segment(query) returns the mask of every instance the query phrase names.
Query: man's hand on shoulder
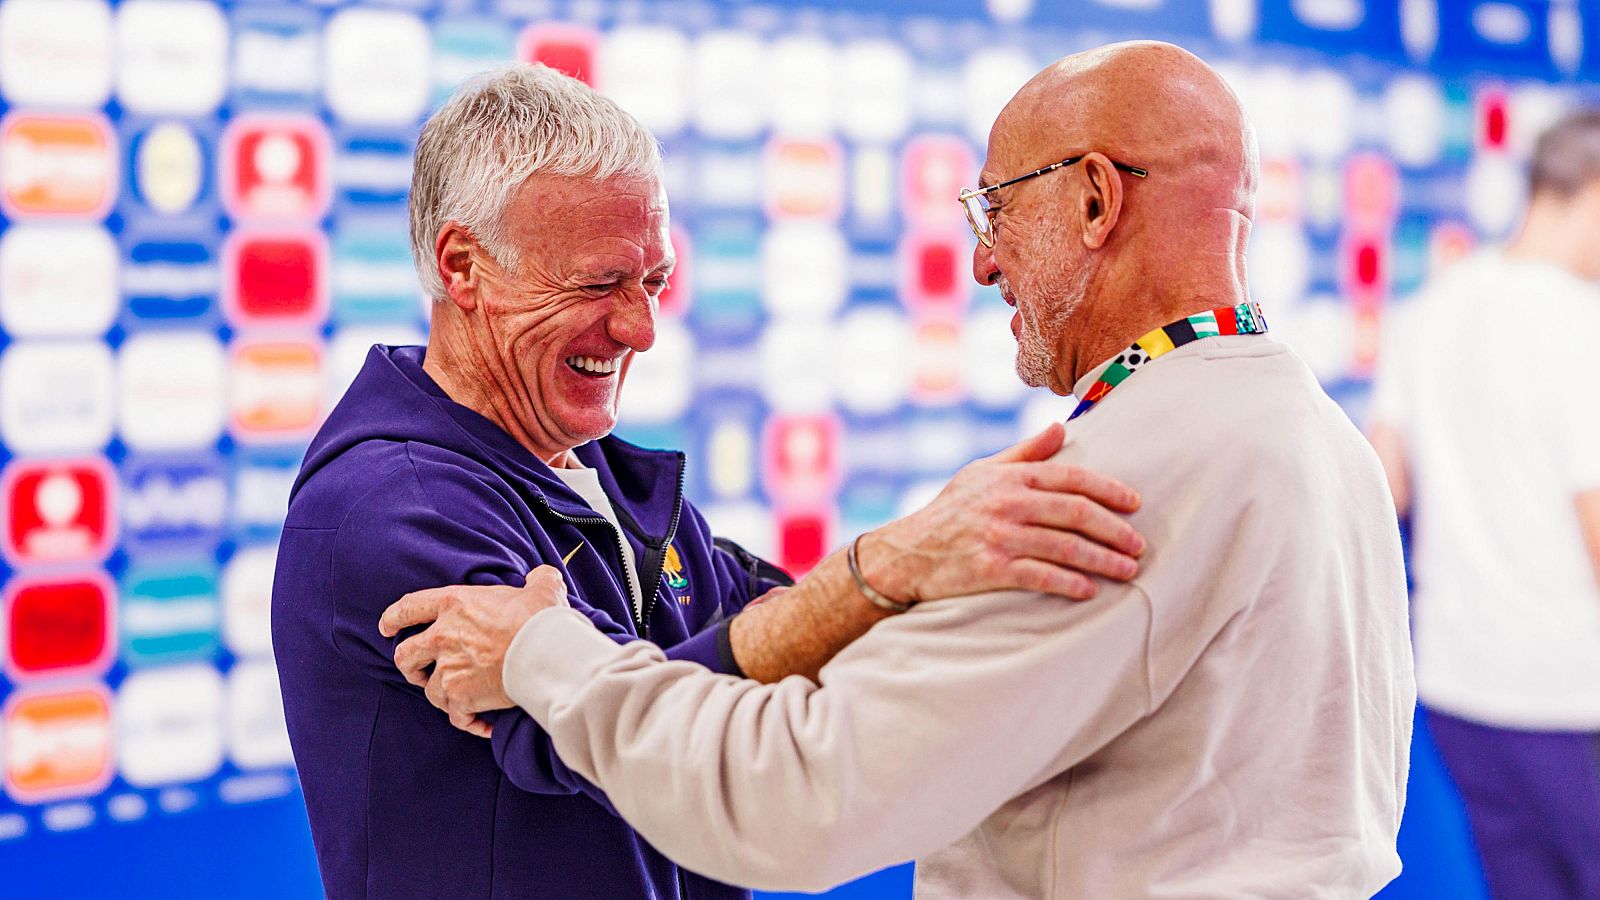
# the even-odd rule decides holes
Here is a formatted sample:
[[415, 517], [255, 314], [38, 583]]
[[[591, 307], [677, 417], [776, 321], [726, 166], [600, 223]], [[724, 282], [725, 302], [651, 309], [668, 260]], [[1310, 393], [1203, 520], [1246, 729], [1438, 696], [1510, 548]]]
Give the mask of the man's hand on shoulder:
[[428, 589], [407, 594], [386, 609], [379, 622], [380, 633], [391, 638], [410, 627], [427, 624], [427, 629], [401, 642], [395, 649], [394, 663], [410, 683], [423, 688], [430, 703], [449, 714], [452, 725], [483, 737], [490, 737], [490, 725], [476, 718], [476, 713], [514, 706], [501, 681], [506, 650], [521, 627], [536, 613], [544, 609], [568, 605], [565, 584], [558, 570], [550, 566], [541, 566], [528, 573], [524, 587], [461, 585]]
[[864, 536], [860, 552], [862, 568], [869, 583], [888, 596], [911, 603], [1004, 589], [1030, 590], [1084, 600], [1098, 592], [1091, 575], [1125, 582], [1135, 576], [1146, 542], [1122, 516], [1137, 511], [1141, 500], [1133, 489], [1112, 478], [1054, 458], [1064, 443], [1064, 428], [1057, 423], [999, 453], [964, 466], [932, 502], [920, 510]]

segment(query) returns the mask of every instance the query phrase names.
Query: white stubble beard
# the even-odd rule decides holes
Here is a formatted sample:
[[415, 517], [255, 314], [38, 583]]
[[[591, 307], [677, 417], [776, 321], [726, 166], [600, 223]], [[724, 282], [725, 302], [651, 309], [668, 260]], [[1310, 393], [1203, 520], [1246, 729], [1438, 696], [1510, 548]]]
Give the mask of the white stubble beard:
[[1081, 263], [1070, 266], [1053, 290], [1043, 291], [1026, 303], [1015, 295], [1021, 320], [1016, 360], [1016, 370], [1019, 377], [1028, 387], [1050, 387], [1060, 368], [1060, 339], [1069, 321], [1086, 297], [1091, 277], [1090, 267]]

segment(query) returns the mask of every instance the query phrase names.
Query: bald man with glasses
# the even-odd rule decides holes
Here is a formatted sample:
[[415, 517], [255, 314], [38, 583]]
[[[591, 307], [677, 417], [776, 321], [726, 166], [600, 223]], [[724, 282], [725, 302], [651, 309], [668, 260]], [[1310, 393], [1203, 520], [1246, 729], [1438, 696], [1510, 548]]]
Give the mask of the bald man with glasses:
[[[1064, 58], [1026, 84], [994, 123], [980, 189], [960, 194], [978, 239], [973, 275], [1016, 308], [1017, 372], [1028, 384], [1079, 397], [1060, 457], [1114, 476], [1142, 491], [1143, 508], [1129, 519], [1150, 544], [1138, 575], [1085, 605], [1047, 604], [1020, 590], [921, 604], [881, 622], [834, 657], [816, 676], [761, 684], [670, 661], [644, 642], [618, 647], [570, 609], [551, 583], [512, 595], [529, 619], [447, 640], [413, 637], [395, 656], [410, 678], [488, 677], [494, 688], [451, 706], [453, 715], [472, 714], [500, 688], [548, 730], [563, 761], [605, 790], [619, 813], [667, 855], [692, 870], [756, 888], [818, 890], [893, 863], [916, 859], [919, 898], [1367, 897], [1396, 876], [1414, 694], [1399, 536], [1382, 471], [1370, 448], [1249, 300], [1243, 268], [1258, 172], [1254, 140], [1234, 94], [1204, 62], [1172, 45], [1140, 41]], [[510, 589], [448, 588], [406, 597], [384, 615], [386, 633], [432, 618], [444, 597], [452, 635], [480, 604], [505, 605]], [[509, 645], [500, 672], [473, 671], [477, 645]]]

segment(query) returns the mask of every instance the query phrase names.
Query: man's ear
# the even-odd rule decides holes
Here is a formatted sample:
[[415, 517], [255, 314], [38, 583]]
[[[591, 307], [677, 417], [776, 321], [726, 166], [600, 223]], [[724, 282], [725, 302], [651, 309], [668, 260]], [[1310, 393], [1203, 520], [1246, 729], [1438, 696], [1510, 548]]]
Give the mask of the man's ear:
[[1122, 179], [1110, 160], [1099, 152], [1090, 152], [1079, 164], [1083, 170], [1085, 188], [1080, 198], [1079, 211], [1083, 226], [1082, 232], [1084, 245], [1092, 250], [1098, 250], [1105, 244], [1119, 220], [1124, 198], [1124, 188]]
[[444, 284], [446, 294], [454, 305], [464, 311], [475, 309], [482, 272], [473, 252], [478, 243], [465, 228], [455, 221], [447, 221], [440, 230], [436, 239], [435, 256], [439, 274]]

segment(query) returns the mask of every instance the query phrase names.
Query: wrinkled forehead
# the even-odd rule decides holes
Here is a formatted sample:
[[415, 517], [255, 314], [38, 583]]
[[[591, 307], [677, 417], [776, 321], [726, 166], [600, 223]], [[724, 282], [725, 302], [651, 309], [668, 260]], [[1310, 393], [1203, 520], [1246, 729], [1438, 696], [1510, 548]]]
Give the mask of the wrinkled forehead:
[[530, 179], [524, 186], [524, 192], [540, 196], [540, 205], [551, 215], [575, 221], [591, 218], [654, 224], [668, 216], [668, 205], [664, 188], [658, 179], [618, 178], [602, 180], [582, 178]]
[[668, 200], [659, 179], [634, 179], [616, 178], [605, 180], [566, 178], [553, 179], [531, 178], [523, 186], [507, 213], [514, 217], [507, 229], [531, 252], [559, 256], [603, 252], [637, 257], [646, 268], [671, 255]]

